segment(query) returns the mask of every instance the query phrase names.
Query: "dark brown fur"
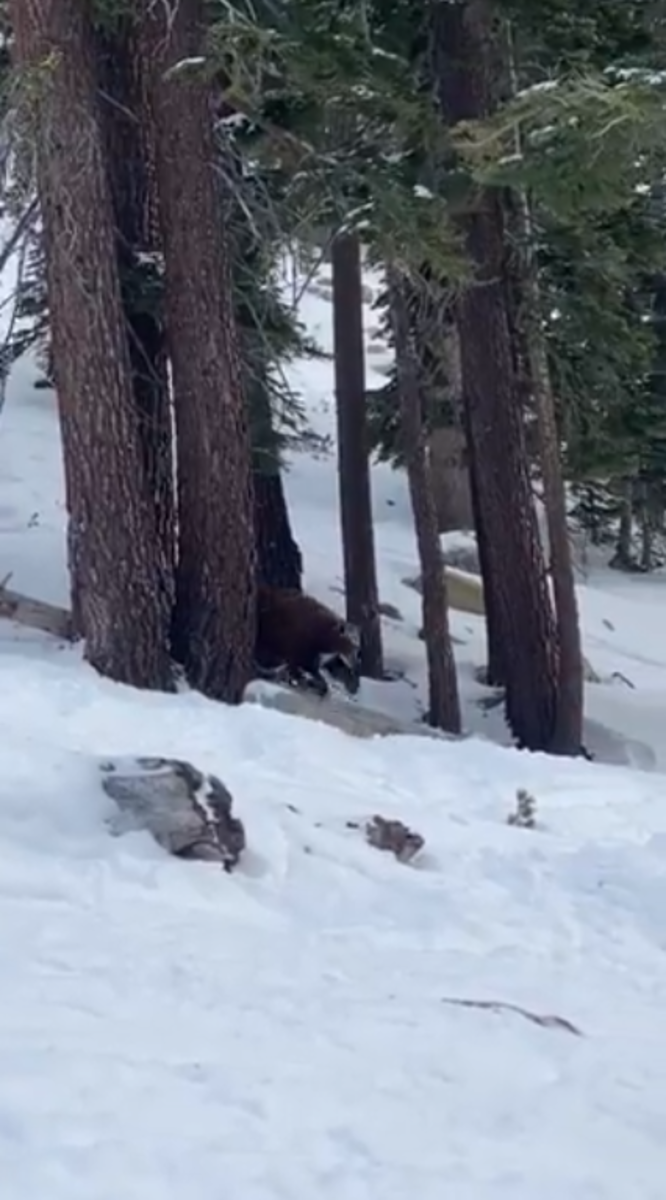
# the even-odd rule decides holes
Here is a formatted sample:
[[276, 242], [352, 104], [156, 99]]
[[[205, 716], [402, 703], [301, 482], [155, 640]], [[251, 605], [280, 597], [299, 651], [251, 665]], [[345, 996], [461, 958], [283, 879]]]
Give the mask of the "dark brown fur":
[[260, 586], [258, 591], [255, 657], [259, 669], [264, 673], [285, 669], [291, 681], [297, 683], [307, 682], [323, 695], [328, 693], [328, 685], [322, 673], [322, 667], [341, 681], [350, 693], [358, 691], [358, 642], [353, 630], [340, 616], [312, 597], [293, 589], [280, 589]]

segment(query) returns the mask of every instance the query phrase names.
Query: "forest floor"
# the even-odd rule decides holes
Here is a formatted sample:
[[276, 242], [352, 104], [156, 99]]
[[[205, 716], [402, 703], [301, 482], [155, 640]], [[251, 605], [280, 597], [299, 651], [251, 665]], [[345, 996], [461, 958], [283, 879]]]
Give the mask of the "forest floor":
[[[478, 706], [487, 692], [474, 678], [484, 659], [483, 622], [462, 613], [452, 617], [469, 739], [454, 744], [407, 737], [357, 741], [334, 729], [252, 706], [230, 711], [185, 691], [175, 697], [140, 693], [99, 679], [72, 649], [0, 621], [0, 952], [3, 960], [0, 1035], [0, 1177], [3, 1200], [181, 1200], [442, 1200], [562, 1200], [661, 1200], [666, 1169], [663, 1104], [666, 1075], [666, 647], [662, 633], [666, 575], [628, 579], [590, 564], [579, 594], [587, 656], [603, 682], [587, 687], [588, 738], [596, 763], [561, 761], [510, 750], [500, 711]], [[44, 600], [67, 604], [62, 473], [53, 396], [33, 387], [35, 367], [28, 359], [15, 367], [0, 424], [0, 577], [12, 572], [12, 587]], [[127, 754], [178, 755], [225, 779], [247, 829], [249, 852], [234, 875], [166, 857], [146, 835], [109, 837], [97, 776], [97, 758]], [[425, 700], [419, 596], [402, 582], [418, 570], [405, 482], [387, 466], [376, 466], [373, 477], [381, 599], [396, 606], [402, 618], [384, 621], [388, 665], [404, 673], [402, 682], [363, 684], [363, 702], [406, 719], [418, 715]], [[342, 579], [334, 456], [295, 453], [287, 479], [295, 532], [305, 554], [307, 588], [335, 605]], [[425, 851], [408, 867], [366, 845], [356, 827], [375, 812], [402, 819], [426, 837]], [[317, 433], [333, 436], [332, 364], [321, 359], [291, 368]], [[331, 349], [331, 311], [322, 280], [303, 300], [303, 318], [325, 349]], [[536, 796], [538, 822], [532, 831], [507, 824], [520, 787]], [[368, 347], [372, 382], [378, 381], [389, 357], [374, 337]]]

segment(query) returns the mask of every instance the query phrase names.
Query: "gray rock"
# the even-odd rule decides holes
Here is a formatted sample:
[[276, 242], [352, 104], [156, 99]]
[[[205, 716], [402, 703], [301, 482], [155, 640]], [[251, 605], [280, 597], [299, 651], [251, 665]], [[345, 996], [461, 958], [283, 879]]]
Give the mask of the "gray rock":
[[229, 872], [237, 864], [246, 844], [245, 832], [241, 821], [232, 814], [233, 801], [230, 792], [216, 776], [204, 774], [187, 762], [175, 759], [138, 757], [108, 760], [100, 765], [103, 791], [115, 802], [117, 808], [109, 823], [112, 832], [116, 835], [139, 830], [147, 830], [166, 851], [176, 856], [218, 862]]
[[401, 821], [396, 819], [389, 820], [377, 814], [365, 825], [365, 834], [368, 844], [380, 850], [392, 852], [398, 861], [405, 864], [411, 862], [425, 845], [425, 840], [422, 835], [411, 829]]

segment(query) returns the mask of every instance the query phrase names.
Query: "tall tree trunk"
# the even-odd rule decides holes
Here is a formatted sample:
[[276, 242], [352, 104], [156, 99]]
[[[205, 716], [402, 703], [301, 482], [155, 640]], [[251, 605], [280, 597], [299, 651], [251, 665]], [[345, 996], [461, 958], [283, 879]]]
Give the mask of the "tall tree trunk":
[[185, 666], [190, 683], [209, 695], [237, 703], [252, 672], [256, 603], [250, 438], [233, 310], [230, 263], [222, 227], [223, 199], [215, 174], [217, 152], [213, 130], [211, 92], [196, 63], [204, 48], [206, 28], [204, 0], [180, 0], [174, 8], [139, 0], [138, 17], [142, 52], [146, 55], [160, 201], [160, 213], [165, 262], [165, 308], [173, 379], [177, 450], [179, 543], [173, 635], [175, 652]]
[[347, 619], [359, 627], [361, 638], [360, 656], [362, 674], [376, 678], [383, 677], [383, 658], [372, 510], [368, 429], [366, 409], [361, 250], [358, 237], [351, 233], [339, 233], [332, 245], [333, 309], [340, 514], [341, 518]]
[[[508, 268], [515, 273], [515, 289], [517, 296], [517, 339], [522, 342], [527, 379], [537, 419], [537, 437], [543, 484], [558, 642], [558, 684], [555, 726], [550, 750], [565, 754], [577, 754], [583, 745], [584, 667], [573, 563], [567, 518], [566, 495], [550, 370], [542, 320], [542, 300], [535, 254], [535, 234], [529, 200], [524, 191], [515, 191], [507, 196], [508, 215], [514, 231], [515, 258]], [[507, 54], [512, 94], [517, 90], [511, 28], [507, 22]], [[517, 154], [522, 152], [521, 131], [517, 125], [515, 136]]]
[[257, 557], [258, 580], [263, 586], [302, 590], [302, 557], [298, 546], [293, 538], [282, 477], [279, 469], [272, 473], [255, 471], [253, 478], [255, 522], [254, 526]]
[[494, 588], [494, 578], [489, 534], [484, 525], [484, 513], [477, 476], [478, 470], [474, 455], [474, 445], [471, 433], [469, 417], [469, 406], [465, 404], [463, 417], [467, 440], [470, 486], [480, 569], [484, 585], [484, 601], [486, 624], [487, 665], [486, 680], [489, 685], [495, 687], [506, 686], [507, 675], [504, 667], [501, 616], [501, 598], [496, 595]]
[[252, 423], [254, 514], [257, 577], [260, 584], [271, 587], [301, 590], [303, 566], [301, 552], [293, 537], [280, 465], [279, 451], [273, 421], [270, 398], [261, 363], [255, 358], [251, 371], [246, 371], [245, 391]]
[[389, 269], [389, 302], [394, 334], [404, 454], [414, 518], [422, 578], [423, 624], [428, 666], [429, 694], [429, 723], [457, 734], [462, 728], [455, 664], [448, 622], [448, 605], [443, 560], [429, 470], [429, 464], [419, 388], [418, 361], [410, 328], [408, 302], [402, 275], [396, 267]]
[[[622, 481], [622, 489], [621, 493], [618, 536], [614, 554], [609, 565], [622, 570], [630, 570], [634, 569], [633, 540], [634, 510], [634, 481], [631, 477]], [[600, 544], [600, 540], [596, 544]]]
[[173, 605], [173, 581], [175, 565], [175, 519], [174, 436], [169, 389], [167, 348], [162, 313], [158, 260], [161, 253], [158, 202], [154, 158], [147, 133], [145, 83], [132, 18], [120, 16], [112, 33], [97, 32], [98, 77], [100, 82], [102, 123], [115, 218], [119, 266], [128, 334], [134, 393], [148, 485], [154, 503], [165, 579], [169, 582], [168, 604]]
[[97, 106], [93, 34], [84, 1], [14, 0], [10, 7], [20, 65], [30, 74], [37, 150], [38, 187], [42, 214], [55, 378], [60, 411], [69, 518], [68, 537], [74, 608], [86, 643], [86, 657], [95, 668], [117, 680], [143, 687], [168, 687], [171, 681], [167, 639], [168, 619], [157, 551], [154, 515], [144, 484], [139, 436], [133, 405], [130, 367], [117, 266], [112, 204], [108, 187]]
[[[559, 674], [557, 636], [529, 477], [519, 387], [512, 345], [504, 273], [504, 215], [499, 193], [486, 189], [476, 194], [473, 206], [459, 221], [476, 277], [459, 299], [458, 312], [465, 397], [479, 508], [487, 541], [490, 584], [505, 677], [507, 719], [520, 745], [537, 751], [555, 748]], [[433, 3], [433, 64], [443, 118], [449, 124], [485, 116], [493, 110], [499, 66], [492, 11], [486, 0]]]

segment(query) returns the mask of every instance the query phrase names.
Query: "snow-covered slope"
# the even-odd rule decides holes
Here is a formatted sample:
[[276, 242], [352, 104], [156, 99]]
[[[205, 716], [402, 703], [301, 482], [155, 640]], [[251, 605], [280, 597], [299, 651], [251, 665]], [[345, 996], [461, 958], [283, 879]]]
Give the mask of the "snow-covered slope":
[[[69, 650], [0, 623], [0, 993], [0, 1192], [4, 1200], [222, 1200], [442, 1200], [601, 1200], [661, 1200], [666, 1172], [663, 1106], [666, 1081], [666, 815], [664, 774], [515, 753], [488, 739], [507, 740], [497, 712], [482, 716], [472, 670], [483, 661], [483, 630], [477, 617], [454, 617], [468, 727], [488, 736], [453, 744], [401, 738], [360, 741], [256, 707], [230, 711], [193, 695], [149, 696], [100, 680]], [[602, 758], [665, 768], [666, 660], [659, 634], [663, 579], [616, 585], [595, 574], [580, 590], [588, 657], [603, 678], [620, 671], [634, 685], [604, 683], [588, 688], [588, 707]], [[247, 830], [249, 851], [235, 875], [167, 858], [146, 836], [109, 837], [94, 757], [135, 753], [180, 755], [225, 779]], [[13, 570], [12, 586], [55, 602], [66, 602], [61, 465], [52, 397], [32, 389], [30, 364], [18, 365], [0, 426], [0, 577]], [[410, 676], [403, 684], [365, 685], [365, 699], [404, 716], [416, 711], [424, 678], [418, 597], [401, 582], [417, 568], [405, 483], [383, 466], [373, 478], [382, 598], [398, 606], [403, 619], [384, 624], [390, 661]], [[331, 602], [342, 582], [333, 462], [298, 455], [287, 482], [311, 589]], [[366, 845], [358, 826], [375, 812], [406, 821], [426, 837], [425, 853], [410, 868]], [[293, 368], [318, 428], [332, 431], [331, 364], [319, 362]], [[507, 824], [520, 787], [537, 797], [537, 827], [530, 831]], [[325, 344], [330, 338], [330, 306], [310, 295], [306, 319]], [[497, 1002], [524, 1009], [467, 1007], [453, 1001]], [[574, 1024], [536, 1024], [525, 1013]]]

